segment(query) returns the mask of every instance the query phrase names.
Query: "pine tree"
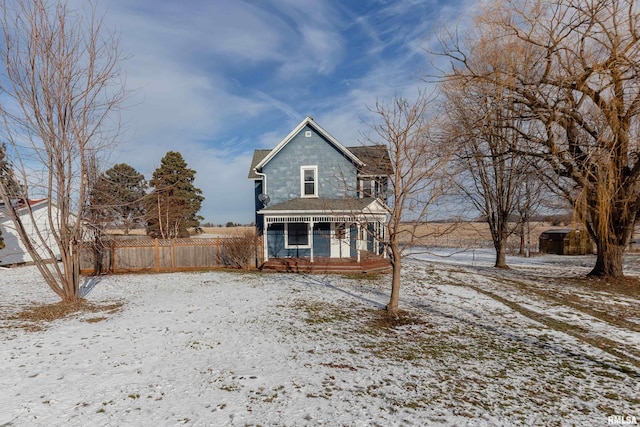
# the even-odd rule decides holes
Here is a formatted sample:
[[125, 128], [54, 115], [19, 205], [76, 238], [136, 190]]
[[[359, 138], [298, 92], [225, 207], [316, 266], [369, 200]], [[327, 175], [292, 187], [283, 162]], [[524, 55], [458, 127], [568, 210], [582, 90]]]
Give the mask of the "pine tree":
[[144, 176], [131, 166], [125, 163], [119, 163], [99, 176], [92, 191], [91, 204], [92, 216], [98, 218], [111, 226], [121, 229], [127, 236], [131, 229], [139, 225], [144, 225], [145, 213], [145, 201], [147, 184]]
[[[6, 144], [0, 144], [0, 196], [4, 195], [5, 197], [0, 197], [0, 201], [10, 201], [23, 198], [21, 187], [15, 176], [10, 163], [7, 157], [6, 148]], [[4, 249], [5, 245], [2, 235], [2, 231], [0, 228], [0, 249]]]
[[146, 205], [147, 217], [147, 234], [153, 237], [167, 239], [179, 237], [188, 237], [188, 227], [197, 227], [203, 218], [197, 215], [201, 207], [201, 202], [205, 199], [201, 196], [202, 191], [194, 186], [195, 171], [188, 168], [187, 164], [179, 152], [170, 151], [161, 159], [161, 166], [154, 171], [150, 184], [153, 188], [147, 199]]
[[0, 144], [0, 184], [2, 187], [2, 191], [7, 195], [9, 199], [20, 199], [24, 198], [22, 188], [15, 176], [13, 169], [7, 155], [6, 144]]

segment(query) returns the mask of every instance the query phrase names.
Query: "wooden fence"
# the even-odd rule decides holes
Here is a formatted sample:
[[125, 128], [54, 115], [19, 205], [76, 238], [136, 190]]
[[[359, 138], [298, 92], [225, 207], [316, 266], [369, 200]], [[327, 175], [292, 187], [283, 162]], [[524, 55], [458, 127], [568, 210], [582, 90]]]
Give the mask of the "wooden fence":
[[110, 272], [115, 273], [148, 271], [162, 272], [224, 268], [228, 267], [235, 268], [255, 269], [264, 262], [261, 238], [231, 237], [229, 238], [210, 238], [172, 239], [168, 240], [144, 238], [132, 240], [111, 240], [97, 247], [87, 247], [83, 248], [81, 259], [81, 272], [85, 274]]

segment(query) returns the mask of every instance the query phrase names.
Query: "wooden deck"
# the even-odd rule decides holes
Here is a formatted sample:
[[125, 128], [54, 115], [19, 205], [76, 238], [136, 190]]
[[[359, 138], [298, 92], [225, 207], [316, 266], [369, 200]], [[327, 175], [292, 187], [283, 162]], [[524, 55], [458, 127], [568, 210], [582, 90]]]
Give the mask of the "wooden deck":
[[379, 273], [386, 273], [391, 271], [391, 264], [387, 259], [376, 257], [369, 257], [358, 262], [354, 259], [348, 258], [316, 258], [312, 264], [308, 258], [282, 258], [270, 259], [261, 266], [261, 270], [266, 271], [301, 273], [352, 273], [356, 274]]

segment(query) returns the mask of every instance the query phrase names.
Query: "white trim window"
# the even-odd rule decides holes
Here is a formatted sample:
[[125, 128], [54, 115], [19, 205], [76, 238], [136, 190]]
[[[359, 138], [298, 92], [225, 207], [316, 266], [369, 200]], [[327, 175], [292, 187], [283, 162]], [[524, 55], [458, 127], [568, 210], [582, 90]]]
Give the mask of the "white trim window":
[[301, 193], [301, 197], [318, 197], [318, 168], [315, 164], [314, 166], [301, 166], [300, 171]]
[[295, 222], [291, 223], [285, 223], [285, 248], [289, 249], [292, 248], [309, 248], [311, 247], [310, 243], [311, 239], [309, 231], [309, 223], [298, 223]]

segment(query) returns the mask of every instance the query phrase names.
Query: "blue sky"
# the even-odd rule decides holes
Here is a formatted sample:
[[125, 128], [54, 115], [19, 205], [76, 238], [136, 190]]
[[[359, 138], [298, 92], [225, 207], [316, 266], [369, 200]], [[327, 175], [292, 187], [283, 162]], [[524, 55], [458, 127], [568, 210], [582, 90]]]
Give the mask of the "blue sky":
[[347, 146], [360, 144], [367, 129], [368, 107], [397, 95], [411, 98], [426, 85], [424, 78], [430, 67], [426, 48], [433, 39], [433, 28], [455, 22], [476, 5], [475, 1], [383, 0], [266, 0], [262, 1], [214, 0], [103, 0], [99, 7], [106, 12], [106, 25], [121, 32], [121, 49], [130, 57], [123, 63], [128, 88], [138, 90], [123, 113], [127, 126], [123, 141], [110, 158], [112, 163], [129, 163], [149, 179], [168, 150], [180, 151], [190, 167], [196, 170], [196, 186], [202, 189], [205, 200], [200, 214], [208, 221], [215, 223], [237, 222], [248, 223], [253, 219], [253, 190], [247, 174], [254, 149], [273, 147], [307, 116], [313, 116], [322, 127]]

